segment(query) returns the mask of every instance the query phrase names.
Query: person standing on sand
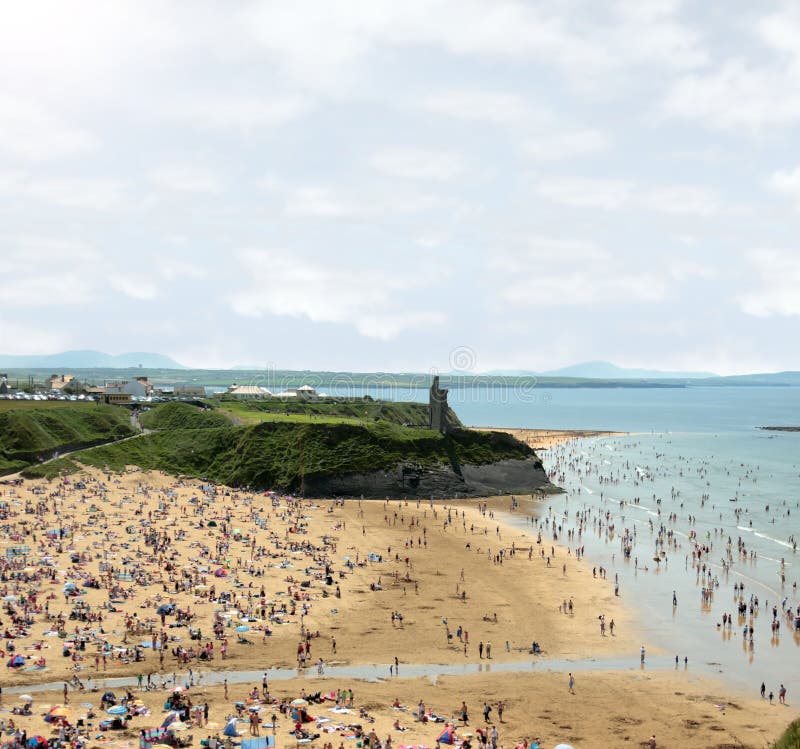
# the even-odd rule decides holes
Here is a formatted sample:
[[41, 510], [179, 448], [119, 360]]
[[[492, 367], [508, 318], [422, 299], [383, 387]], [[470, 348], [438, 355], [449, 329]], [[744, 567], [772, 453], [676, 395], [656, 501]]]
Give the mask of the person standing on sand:
[[762, 681], [760, 689], [760, 694], [762, 699], [765, 698], [766, 689], [765, 685], [766, 684]]
[[642, 645], [640, 653], [640, 660], [641, 664], [644, 664], [645, 660], [645, 649], [644, 645]]
[[574, 686], [575, 682], [573, 674], [570, 671], [569, 676], [568, 686], [570, 694], [574, 694]]
[[479, 652], [479, 658], [482, 659], [483, 655], [484, 645], [482, 641], [480, 641], [478, 646]]
[[782, 684], [780, 685], [779, 694], [779, 701], [780, 703], [785, 705], [786, 687]]

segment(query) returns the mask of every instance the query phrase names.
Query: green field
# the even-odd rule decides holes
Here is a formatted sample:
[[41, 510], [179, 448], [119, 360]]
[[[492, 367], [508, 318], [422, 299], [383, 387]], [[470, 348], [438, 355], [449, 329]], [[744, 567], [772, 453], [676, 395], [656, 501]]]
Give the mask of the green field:
[[234, 422], [223, 413], [210, 410], [203, 410], [199, 407], [179, 402], [171, 402], [151, 408], [143, 412], [140, 417], [140, 424], [147, 429], [154, 430], [197, 429], [230, 427]]
[[[354, 423], [361, 424], [387, 422], [391, 424], [424, 427], [429, 423], [427, 405], [413, 402], [391, 402], [368, 399], [328, 400], [316, 402], [286, 401], [271, 399], [245, 401], [223, 396], [212, 401], [238, 425], [250, 425], [267, 422], [310, 423]], [[450, 409], [451, 424], [459, 426], [460, 422], [454, 412]]]
[[[534, 454], [529, 447], [505, 434], [477, 432], [459, 429], [445, 436], [423, 427], [404, 426], [411, 411], [420, 420], [425, 409], [417, 404], [405, 404], [395, 410], [395, 404], [382, 404], [384, 418], [360, 421], [355, 418], [317, 412], [272, 414], [255, 409], [254, 413], [263, 413], [267, 420], [252, 425], [234, 426], [220, 412], [205, 413], [193, 405], [173, 403], [155, 408], [144, 417], [145, 425], [162, 425], [160, 430], [135, 439], [86, 450], [69, 457], [26, 469], [25, 475], [32, 477], [52, 477], [63, 471], [74, 472], [79, 463], [119, 472], [132, 465], [145, 469], [203, 478], [228, 485], [301, 491], [306, 478], [366, 473], [381, 469], [393, 469], [400, 463], [423, 465], [462, 463], [483, 464], [509, 458], [526, 458]], [[226, 426], [212, 426], [212, 417], [225, 419]], [[249, 414], [254, 409], [235, 409]], [[272, 416], [280, 416], [288, 421], [274, 420]]]
[[80, 447], [129, 436], [135, 433], [130, 424], [129, 412], [125, 409], [88, 403], [49, 401], [34, 402], [26, 401], [0, 401], [0, 471], [7, 473], [38, 461], [39, 456], [58, 450]]

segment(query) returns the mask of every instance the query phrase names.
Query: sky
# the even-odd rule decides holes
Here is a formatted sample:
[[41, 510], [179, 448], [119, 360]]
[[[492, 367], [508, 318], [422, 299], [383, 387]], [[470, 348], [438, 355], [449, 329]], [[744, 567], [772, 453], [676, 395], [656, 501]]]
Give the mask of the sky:
[[194, 367], [249, 366], [357, 371], [550, 369], [586, 360], [604, 359], [622, 366], [729, 373], [800, 369], [800, 11], [797, 3], [634, 0], [540, 2], [515, 0], [150, 1], [33, 0], [3, 4], [0, 22], [0, 353], [49, 353], [70, 349], [161, 352]]

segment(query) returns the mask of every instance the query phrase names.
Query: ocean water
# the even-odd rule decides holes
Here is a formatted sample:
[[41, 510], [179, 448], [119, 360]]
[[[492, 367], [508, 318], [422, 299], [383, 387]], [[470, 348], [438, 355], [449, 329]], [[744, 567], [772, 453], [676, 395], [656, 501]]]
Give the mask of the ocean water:
[[[566, 493], [546, 499], [535, 511], [546, 544], [555, 530], [559, 543], [582, 549], [589, 564], [606, 568], [609, 581], [618, 581], [620, 595], [633, 608], [648, 654], [645, 668], [674, 668], [692, 673], [698, 670], [719, 675], [727, 684], [756, 696], [761, 683], [777, 695], [780, 684], [786, 684], [790, 698], [800, 699], [800, 635], [783, 614], [784, 606], [796, 610], [800, 600], [800, 562], [793, 541], [800, 541], [800, 433], [767, 432], [757, 428], [766, 425], [800, 425], [800, 388], [695, 388], [673, 389], [532, 389], [524, 392], [506, 388], [450, 389], [449, 402], [466, 425], [481, 426], [628, 431], [626, 436], [579, 440], [541, 453], [545, 466]], [[372, 396], [425, 402], [427, 390], [374, 390]], [[711, 547], [699, 563], [691, 556], [697, 542]], [[519, 516], [514, 521], [535, 536], [537, 532], [529, 519]], [[773, 606], [777, 606], [780, 630], [772, 631]], [[638, 648], [630, 657], [630, 667], [640, 669]], [[724, 613], [732, 615], [732, 627], [720, 627]], [[745, 603], [745, 616], [739, 616], [739, 603]]]

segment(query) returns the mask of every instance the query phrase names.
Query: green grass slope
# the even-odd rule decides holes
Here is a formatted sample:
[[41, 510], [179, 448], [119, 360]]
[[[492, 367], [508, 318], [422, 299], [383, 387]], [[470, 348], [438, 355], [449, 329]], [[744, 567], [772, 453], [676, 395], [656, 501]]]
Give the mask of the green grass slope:
[[130, 436], [134, 433], [130, 423], [129, 412], [125, 409], [93, 404], [70, 403], [48, 404], [10, 404], [4, 401], [4, 408], [0, 409], [0, 470], [8, 470], [35, 459], [36, 454]]
[[196, 406], [180, 402], [170, 402], [156, 407], [142, 413], [140, 417], [140, 422], [144, 428], [155, 430], [200, 429], [229, 427], [233, 424], [225, 415], [212, 411], [205, 411]]
[[[338, 423], [350, 421], [361, 422], [386, 422], [397, 425], [408, 425], [418, 427], [428, 426], [428, 408], [426, 404], [411, 402], [399, 402], [377, 401], [370, 398], [362, 398], [327, 400], [317, 402], [287, 401], [276, 399], [250, 400], [243, 401], [230, 397], [222, 396], [216, 400], [222, 410], [228, 412], [239, 424], [253, 424], [265, 421], [290, 421]], [[450, 408], [450, 420], [452, 425], [461, 426], [460, 421], [454, 411]]]
[[87, 450], [75, 456], [26, 469], [25, 475], [32, 477], [53, 477], [63, 470], [75, 471], [76, 462], [120, 472], [128, 465], [203, 478], [229, 485], [297, 491], [302, 488], [304, 479], [311, 476], [340, 476], [393, 468], [399, 463], [452, 465], [454, 459], [461, 463], [485, 464], [513, 458], [524, 459], [534, 454], [528, 446], [505, 434], [457, 430], [445, 436], [427, 429], [402, 427], [386, 422], [369, 424], [264, 422], [253, 426], [217, 428], [165, 430], [119, 444], [113, 444]]
[[794, 720], [787, 728], [778, 740], [772, 745], [771, 749], [800, 749], [800, 720]]

